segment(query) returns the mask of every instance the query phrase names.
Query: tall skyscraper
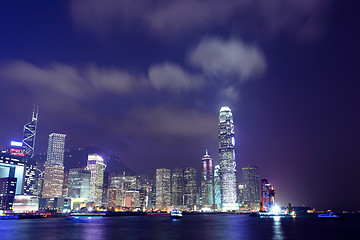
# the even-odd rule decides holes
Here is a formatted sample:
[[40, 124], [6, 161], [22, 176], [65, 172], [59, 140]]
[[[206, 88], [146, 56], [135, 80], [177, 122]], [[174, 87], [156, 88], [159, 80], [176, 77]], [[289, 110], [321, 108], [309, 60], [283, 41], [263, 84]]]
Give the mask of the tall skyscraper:
[[193, 209], [196, 204], [196, 195], [197, 191], [196, 178], [196, 169], [191, 167], [187, 167], [184, 171], [185, 193], [184, 191], [184, 204], [188, 206], [191, 209]]
[[180, 205], [184, 205], [184, 170], [179, 168], [177, 168], [172, 170], [171, 182], [172, 188], [172, 194], [171, 192], [172, 200], [172, 205], [176, 206]]
[[50, 165], [54, 164], [59, 165], [63, 165], [64, 155], [65, 144], [65, 140], [66, 134], [53, 133], [49, 135], [49, 137], [47, 155], [46, 165]]
[[38, 112], [39, 108], [38, 106], [34, 107], [32, 115], [32, 121], [24, 125], [24, 129], [23, 131], [24, 137], [22, 141], [23, 143], [24, 152], [27, 157], [31, 158], [34, 156], [35, 142], [37, 128], [38, 116]]
[[206, 151], [206, 152], [202, 159], [201, 158], [202, 163], [201, 188], [201, 195], [202, 205], [213, 205], [214, 203], [213, 173], [213, 161], [209, 154], [207, 150]]
[[214, 170], [214, 202], [218, 210], [222, 209], [221, 208], [221, 188], [220, 171], [220, 167], [219, 165], [215, 165]]
[[47, 158], [45, 165], [44, 180], [43, 192], [42, 197], [47, 198], [62, 197], [63, 186], [64, 176], [64, 167], [63, 162], [65, 146], [65, 140], [66, 134], [53, 133], [49, 135]]
[[106, 166], [102, 157], [98, 154], [89, 154], [88, 156], [87, 169], [90, 170], [91, 174], [90, 183], [90, 201], [93, 201], [96, 205], [97, 206], [101, 206], [102, 204], [103, 183], [104, 173]]
[[261, 197], [260, 186], [260, 181], [257, 167], [249, 165], [250, 166], [242, 168], [242, 172], [243, 194], [243, 199], [245, 206], [251, 209], [255, 210], [259, 210], [260, 206]]
[[160, 169], [156, 169], [156, 208], [161, 209], [163, 209], [171, 205], [171, 169], [162, 168]]
[[85, 202], [89, 199], [90, 191], [90, 182], [91, 172], [88, 170], [80, 168], [77, 168], [73, 169], [69, 169], [69, 184], [68, 197], [69, 197], [75, 200], [73, 201], [79, 203]]
[[238, 210], [237, 196], [236, 173], [235, 146], [234, 128], [233, 119], [232, 113], [229, 107], [224, 106], [220, 109], [219, 120], [219, 159], [220, 169], [221, 193], [222, 211], [234, 210]]

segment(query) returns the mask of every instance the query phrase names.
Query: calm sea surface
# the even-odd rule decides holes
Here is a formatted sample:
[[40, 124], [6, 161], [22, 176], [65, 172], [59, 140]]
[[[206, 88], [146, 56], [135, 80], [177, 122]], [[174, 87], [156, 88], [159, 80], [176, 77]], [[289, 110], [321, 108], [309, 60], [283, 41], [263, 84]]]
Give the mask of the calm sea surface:
[[340, 220], [329, 220], [317, 219], [311, 216], [299, 216], [295, 218], [279, 218], [281, 219], [249, 217], [248, 215], [225, 215], [185, 215], [183, 219], [177, 220], [172, 220], [167, 216], [131, 216], [125, 217], [83, 218], [74, 220], [56, 219], [5, 220], [0, 220], [0, 240], [29, 239], [35, 240], [76, 239], [100, 240], [123, 239], [127, 240], [134, 239], [169, 239], [173, 240], [180, 239], [184, 240], [197, 239], [217, 240], [236, 239], [324, 239], [360, 239], [360, 215], [348, 215]]

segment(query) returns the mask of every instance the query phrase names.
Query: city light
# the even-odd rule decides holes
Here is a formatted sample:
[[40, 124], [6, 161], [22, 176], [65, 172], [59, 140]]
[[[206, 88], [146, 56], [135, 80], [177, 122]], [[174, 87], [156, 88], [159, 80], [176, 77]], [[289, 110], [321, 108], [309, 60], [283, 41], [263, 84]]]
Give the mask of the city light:
[[11, 141], [11, 146], [20, 147], [24, 146], [23, 145], [23, 143], [18, 141]]

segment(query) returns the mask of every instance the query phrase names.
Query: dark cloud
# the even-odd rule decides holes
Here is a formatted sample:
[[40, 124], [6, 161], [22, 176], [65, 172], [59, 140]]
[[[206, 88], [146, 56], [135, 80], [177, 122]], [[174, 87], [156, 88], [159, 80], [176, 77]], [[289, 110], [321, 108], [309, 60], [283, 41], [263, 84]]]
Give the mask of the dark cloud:
[[266, 34], [275, 35], [281, 32], [290, 32], [302, 37], [307, 36], [312, 37], [317, 34], [321, 28], [323, 19], [323, 12], [330, 1], [320, 0], [316, 1], [308, 0], [229, 0], [225, 2], [220, 0], [175, 0], [171, 1], [157, 0], [140, 0], [136, 1], [128, 0], [105, 0], [101, 1], [93, 0], [72, 0], [70, 3], [72, 17], [76, 26], [101, 35], [106, 35], [117, 29], [128, 30], [145, 30], [153, 35], [154, 33], [162, 38], [167, 38], [173, 36], [181, 37], [184, 34], [197, 30], [204, 29], [214, 26], [220, 26], [234, 24], [243, 27], [249, 25], [253, 26], [261, 32]]

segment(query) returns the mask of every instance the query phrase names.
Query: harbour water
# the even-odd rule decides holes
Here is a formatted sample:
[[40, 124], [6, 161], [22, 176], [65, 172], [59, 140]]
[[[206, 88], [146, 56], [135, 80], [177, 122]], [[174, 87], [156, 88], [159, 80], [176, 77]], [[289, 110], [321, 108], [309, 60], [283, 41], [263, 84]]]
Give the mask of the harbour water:
[[171, 220], [169, 216], [137, 216], [115, 217], [86, 217], [67, 220], [62, 218], [54, 219], [39, 219], [5, 220], [0, 221], [0, 240], [28, 239], [55, 240], [61, 239], [68, 240], [72, 239], [101, 240], [122, 239], [126, 240], [141, 239], [163, 240], [167, 239], [172, 240], [183, 239], [181, 240], [204, 239], [208, 240], [247, 239], [275, 239], [279, 240], [288, 239], [360, 239], [360, 215], [346, 215], [343, 219], [337, 220], [330, 220], [318, 219], [313, 216], [298, 216], [295, 218], [266, 218], [250, 217], [246, 215], [220, 214], [222, 215], [186, 215], [181, 219]]

